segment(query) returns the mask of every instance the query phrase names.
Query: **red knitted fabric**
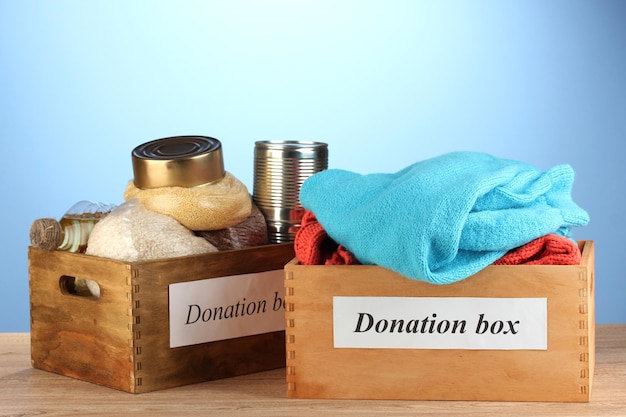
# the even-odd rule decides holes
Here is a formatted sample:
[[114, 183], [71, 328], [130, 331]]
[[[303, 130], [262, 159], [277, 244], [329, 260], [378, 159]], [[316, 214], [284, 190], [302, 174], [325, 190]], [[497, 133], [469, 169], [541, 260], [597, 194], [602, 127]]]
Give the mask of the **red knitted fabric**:
[[341, 265], [360, 264], [354, 255], [329, 237], [312, 212], [308, 211], [302, 216], [301, 225], [294, 239], [294, 248], [296, 256], [302, 265]]
[[581, 258], [581, 253], [579, 248], [575, 242], [565, 237], [554, 234], [548, 234], [510, 251], [501, 258], [494, 262], [495, 265], [576, 265], [580, 264]]

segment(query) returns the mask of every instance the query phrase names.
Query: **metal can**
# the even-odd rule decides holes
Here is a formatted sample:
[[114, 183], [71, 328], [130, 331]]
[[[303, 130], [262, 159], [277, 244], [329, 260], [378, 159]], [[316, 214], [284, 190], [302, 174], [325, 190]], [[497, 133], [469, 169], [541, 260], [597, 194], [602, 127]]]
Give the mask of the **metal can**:
[[268, 239], [270, 243], [283, 243], [293, 241], [299, 228], [304, 211], [300, 203], [299, 196], [301, 185], [312, 175], [328, 168], [328, 145], [322, 142], [287, 140], [268, 140], [255, 142], [254, 159], [254, 173], [253, 200], [265, 217], [268, 230]]
[[132, 160], [135, 184], [138, 188], [145, 189], [176, 186], [181, 187], [192, 187], [207, 184], [221, 180], [225, 174], [221, 142], [215, 138], [203, 136], [175, 136], [154, 140], [137, 146], [132, 152]]

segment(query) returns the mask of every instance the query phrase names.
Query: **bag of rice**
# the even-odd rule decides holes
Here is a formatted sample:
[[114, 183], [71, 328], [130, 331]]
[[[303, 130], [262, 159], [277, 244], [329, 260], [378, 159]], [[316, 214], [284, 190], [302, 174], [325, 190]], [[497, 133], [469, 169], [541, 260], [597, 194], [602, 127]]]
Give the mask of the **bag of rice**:
[[153, 212], [145, 207], [138, 199], [130, 199], [117, 207], [95, 225], [89, 237], [86, 254], [124, 261], [131, 262], [151, 260], [208, 253], [218, 251], [213, 245], [204, 239], [194, 235], [192, 231], [188, 229], [169, 216]]

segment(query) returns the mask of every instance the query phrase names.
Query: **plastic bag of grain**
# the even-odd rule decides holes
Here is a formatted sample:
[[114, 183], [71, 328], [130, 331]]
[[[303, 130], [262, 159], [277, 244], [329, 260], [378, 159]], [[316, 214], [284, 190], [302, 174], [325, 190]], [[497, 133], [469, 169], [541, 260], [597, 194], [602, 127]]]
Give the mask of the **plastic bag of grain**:
[[88, 241], [86, 254], [130, 262], [169, 258], [207, 253], [218, 251], [213, 245], [201, 237], [195, 236], [193, 232], [169, 216], [153, 212], [145, 207], [138, 199], [129, 199], [112, 211], [95, 225]]

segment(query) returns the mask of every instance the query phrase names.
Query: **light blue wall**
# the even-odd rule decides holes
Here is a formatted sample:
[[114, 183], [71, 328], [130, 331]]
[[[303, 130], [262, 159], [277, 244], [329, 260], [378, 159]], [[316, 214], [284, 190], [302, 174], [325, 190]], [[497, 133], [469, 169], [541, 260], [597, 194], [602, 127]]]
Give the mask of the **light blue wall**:
[[577, 172], [573, 198], [592, 215], [590, 225], [575, 231], [575, 238], [596, 240], [597, 322], [626, 322], [626, 277], [624, 266], [624, 167], [626, 129], [626, 1], [338, 1], [188, 1], [69, 1], [0, 0], [0, 136], [2, 143], [2, 264], [0, 303], [0, 331], [29, 331], [29, 311], [27, 262], [28, 230], [34, 218], [59, 217], [76, 201], [86, 199], [119, 203], [132, 172], [130, 152], [138, 144], [166, 136], [192, 134], [214, 136], [223, 142], [226, 168], [251, 188], [254, 141], [266, 139], [301, 139], [326, 141], [330, 148], [330, 167], [365, 172], [394, 172], [420, 159], [455, 150], [476, 150], [528, 162], [545, 169], [560, 163], [571, 163]]

